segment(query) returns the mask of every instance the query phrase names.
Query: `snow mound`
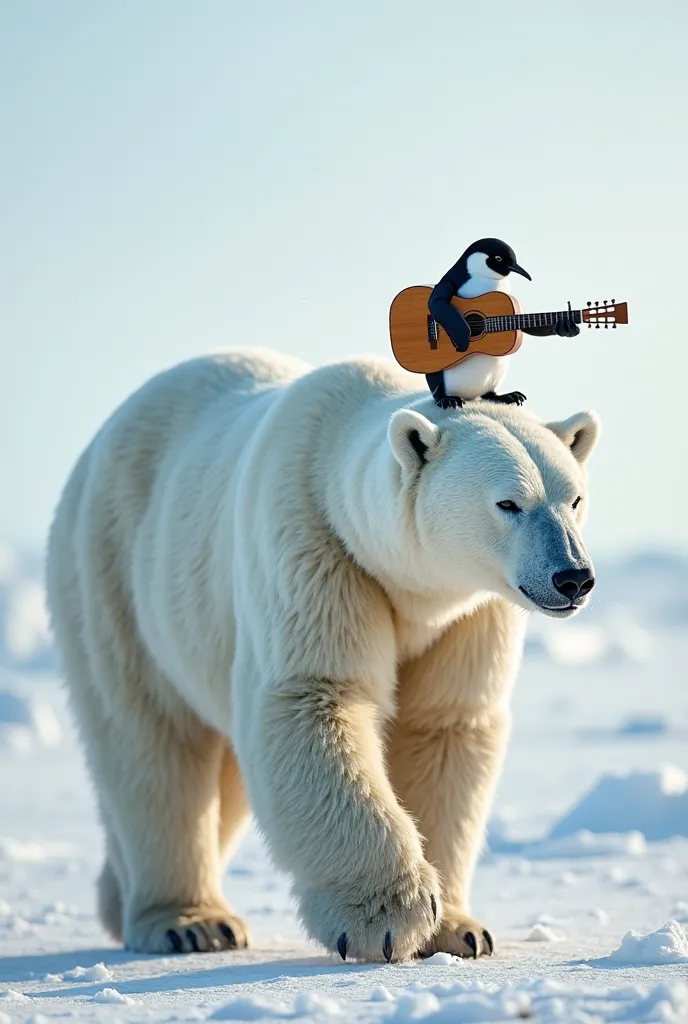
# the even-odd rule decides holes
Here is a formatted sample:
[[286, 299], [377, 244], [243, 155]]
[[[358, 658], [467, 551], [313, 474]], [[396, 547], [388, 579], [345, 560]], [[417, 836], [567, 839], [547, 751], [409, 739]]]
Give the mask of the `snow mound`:
[[582, 829], [590, 833], [616, 833], [631, 832], [642, 833], [649, 841], [658, 841], [677, 836], [688, 836], [688, 776], [681, 768], [667, 766], [655, 771], [647, 772], [636, 771], [625, 774], [604, 774], [593, 787], [550, 831], [550, 840], [556, 840], [570, 836]]
[[113, 988], [106, 988], [92, 995], [92, 1001], [98, 1003], [113, 1004], [136, 1005], [138, 1001], [124, 994]]
[[64, 978], [69, 979], [89, 981], [112, 981], [114, 977], [113, 973], [105, 966], [102, 961], [89, 968], [78, 966], [72, 970], [65, 973]]
[[62, 731], [57, 718], [50, 705], [42, 701], [29, 698], [10, 690], [0, 690], [0, 749], [7, 749], [21, 753], [28, 752], [39, 746], [49, 747], [58, 745], [62, 737]]
[[525, 941], [536, 942], [555, 942], [562, 941], [563, 936], [545, 924], [541, 923], [537, 923], [532, 929]]
[[534, 844], [526, 846], [520, 851], [523, 857], [533, 860], [540, 860], [560, 858], [576, 858], [598, 856], [641, 856], [647, 852], [647, 846], [644, 835], [638, 831], [631, 831], [620, 834], [610, 833], [598, 836], [586, 828], [579, 831], [559, 835], [552, 831], [551, 837]]
[[231, 1020], [252, 1021], [276, 1018], [287, 1018], [294, 1015], [283, 1002], [277, 1002], [255, 995], [240, 996], [217, 1008], [210, 1016], [209, 1020]]
[[675, 920], [671, 920], [660, 929], [647, 935], [631, 930], [624, 935], [620, 947], [608, 956], [607, 961], [621, 964], [655, 966], [673, 963], [688, 964], [688, 929]]

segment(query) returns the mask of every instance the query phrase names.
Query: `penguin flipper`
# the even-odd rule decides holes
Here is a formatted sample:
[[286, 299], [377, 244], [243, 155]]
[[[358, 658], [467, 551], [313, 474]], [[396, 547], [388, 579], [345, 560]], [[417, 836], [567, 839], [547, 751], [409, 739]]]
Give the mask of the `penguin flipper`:
[[466, 352], [469, 347], [471, 332], [469, 325], [459, 310], [451, 304], [451, 300], [455, 293], [454, 284], [444, 277], [433, 289], [428, 300], [428, 310], [435, 320], [444, 328], [456, 350], [460, 352]]
[[553, 325], [537, 327], [532, 327], [524, 329], [524, 333], [537, 337], [547, 337], [555, 335], [567, 338], [575, 337], [580, 333], [580, 329], [571, 316], [563, 316]]

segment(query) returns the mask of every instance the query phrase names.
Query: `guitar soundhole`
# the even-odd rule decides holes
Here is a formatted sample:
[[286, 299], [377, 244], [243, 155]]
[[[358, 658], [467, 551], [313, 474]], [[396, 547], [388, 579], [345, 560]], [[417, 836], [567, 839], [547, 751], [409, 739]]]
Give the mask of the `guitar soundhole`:
[[471, 334], [471, 339], [480, 337], [485, 333], [486, 317], [477, 312], [470, 312], [463, 315], [469, 327]]

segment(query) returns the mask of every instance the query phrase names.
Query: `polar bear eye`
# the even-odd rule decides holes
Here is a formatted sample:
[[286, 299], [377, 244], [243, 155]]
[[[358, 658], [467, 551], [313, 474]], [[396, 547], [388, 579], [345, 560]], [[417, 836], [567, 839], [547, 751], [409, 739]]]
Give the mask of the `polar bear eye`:
[[575, 510], [581, 501], [582, 500], [581, 496], [577, 496], [573, 503], [571, 507]]
[[497, 502], [497, 507], [507, 512], [514, 513], [519, 513], [523, 510], [512, 500], [505, 500], [503, 501]]

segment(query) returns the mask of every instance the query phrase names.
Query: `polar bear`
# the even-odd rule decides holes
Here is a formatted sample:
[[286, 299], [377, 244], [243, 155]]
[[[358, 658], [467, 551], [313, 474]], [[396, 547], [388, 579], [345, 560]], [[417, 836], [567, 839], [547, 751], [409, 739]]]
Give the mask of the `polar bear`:
[[509, 697], [521, 655], [526, 611], [566, 618], [585, 604], [595, 576], [580, 533], [587, 506], [585, 464], [597, 440], [598, 420], [587, 411], [547, 426], [520, 409], [477, 400], [456, 411], [442, 411], [414, 388], [418, 379], [380, 359], [356, 359], [315, 369], [270, 352], [236, 350], [191, 360], [154, 377], [112, 415], [80, 458], [63, 492], [50, 533], [47, 578], [53, 625], [106, 836], [106, 861], [99, 883], [99, 911], [106, 928], [132, 950], [162, 953], [236, 948], [248, 944], [248, 926], [234, 914], [221, 892], [222, 869], [252, 810], [276, 865], [290, 875], [302, 920], [312, 938], [344, 958], [389, 959], [441, 951], [472, 957], [493, 952], [492, 934], [470, 915], [469, 889], [509, 731]]

